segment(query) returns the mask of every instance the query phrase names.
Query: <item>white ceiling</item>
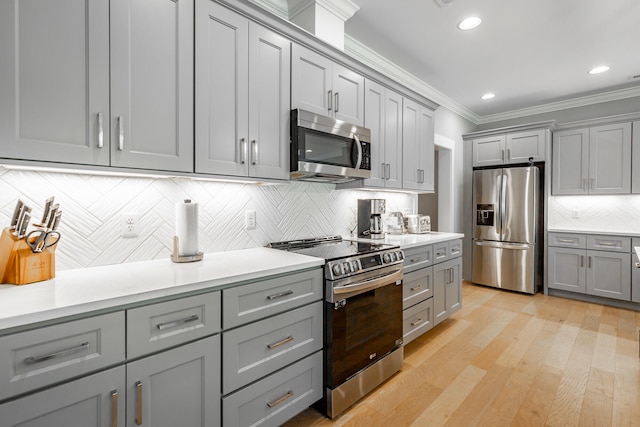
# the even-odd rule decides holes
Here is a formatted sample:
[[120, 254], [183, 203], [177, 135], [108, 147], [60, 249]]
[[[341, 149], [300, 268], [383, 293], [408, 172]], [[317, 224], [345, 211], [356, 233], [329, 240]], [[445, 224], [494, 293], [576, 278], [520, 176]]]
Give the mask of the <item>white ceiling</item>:
[[[434, 0], [351, 0], [361, 8], [345, 25], [345, 33], [416, 77], [480, 119], [520, 109], [529, 109], [580, 97], [598, 101], [598, 94], [609, 93], [608, 99], [640, 96], [640, 76], [640, 0], [453, 0], [450, 5], [439, 7]], [[482, 17], [483, 24], [474, 30], [463, 32], [457, 29], [458, 22], [471, 15]], [[610, 65], [611, 70], [601, 75], [588, 75], [587, 70], [602, 64]], [[495, 99], [484, 101], [479, 98], [486, 92], [496, 93]]]

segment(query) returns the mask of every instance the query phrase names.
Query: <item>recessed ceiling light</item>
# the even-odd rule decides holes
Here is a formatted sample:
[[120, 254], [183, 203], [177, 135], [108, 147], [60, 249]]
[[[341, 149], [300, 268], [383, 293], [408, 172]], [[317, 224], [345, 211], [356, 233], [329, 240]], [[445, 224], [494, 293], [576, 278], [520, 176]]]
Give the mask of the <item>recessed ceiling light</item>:
[[473, 29], [477, 27], [481, 24], [482, 20], [478, 17], [473, 16], [475, 17], [470, 17], [463, 20], [458, 24], [458, 28], [461, 30], [469, 30]]
[[609, 68], [611, 67], [604, 65], [603, 66], [599, 66], [595, 67], [588, 72], [590, 74], [598, 74], [603, 73], [611, 69]]
[[483, 95], [482, 94], [481, 99], [486, 100], [491, 99], [495, 97], [495, 94], [491, 93], [487, 93]]

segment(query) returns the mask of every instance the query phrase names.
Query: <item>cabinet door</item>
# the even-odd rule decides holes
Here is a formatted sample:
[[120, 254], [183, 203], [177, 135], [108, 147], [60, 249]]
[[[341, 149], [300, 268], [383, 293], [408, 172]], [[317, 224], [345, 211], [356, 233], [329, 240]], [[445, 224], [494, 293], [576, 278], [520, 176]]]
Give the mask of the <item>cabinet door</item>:
[[249, 175], [255, 177], [279, 179], [289, 179], [289, 137], [291, 48], [289, 40], [255, 23], [250, 23], [249, 30], [249, 132], [250, 147]]
[[421, 185], [420, 154], [420, 108], [419, 104], [405, 98], [403, 101], [403, 114], [402, 118], [403, 138], [403, 188], [408, 189], [420, 189]]
[[386, 126], [386, 89], [381, 85], [370, 80], [365, 80], [365, 105], [364, 126], [370, 129], [371, 133], [371, 178], [364, 181], [367, 186], [383, 187], [385, 184], [386, 171], [387, 171], [385, 152]]
[[332, 84], [332, 69], [333, 65], [331, 60], [310, 50], [300, 45], [294, 43], [292, 47], [291, 79], [291, 103], [293, 109], [297, 108], [302, 109], [326, 116], [333, 115], [333, 110], [329, 103], [330, 98], [333, 103]]
[[505, 160], [505, 135], [498, 135], [483, 138], [473, 139], [473, 166], [477, 167], [503, 164]]
[[548, 283], [549, 288], [581, 293], [586, 293], [586, 264], [585, 266], [586, 251], [582, 250], [556, 247], [548, 247], [549, 264], [548, 271], [549, 276]]
[[50, 1], [46, 0], [20, 1], [0, 1], [0, 94], [0, 157], [57, 162], [105, 165], [109, 163], [109, 1], [101, 0], [82, 2], [70, 0]]
[[536, 162], [545, 160], [546, 145], [545, 130], [535, 130], [535, 131], [516, 133], [506, 135], [506, 163], [512, 164], [523, 163], [528, 163], [530, 160]]
[[589, 184], [591, 194], [628, 194], [631, 190], [631, 123], [618, 124], [595, 127], [590, 129]]
[[401, 95], [388, 89], [385, 98], [385, 137], [384, 156], [387, 167], [385, 185], [388, 188], [402, 188], [403, 153], [402, 132], [403, 99]]
[[223, 175], [244, 176], [248, 174], [248, 41], [248, 20], [218, 4], [208, 0], [196, 0], [196, 88], [196, 153], [195, 168], [197, 172]]
[[139, 426], [167, 427], [184, 426], [213, 426], [220, 425], [220, 335], [212, 337], [167, 351], [127, 364], [127, 415], [126, 426]]
[[419, 125], [419, 158], [421, 174], [419, 191], [433, 192], [435, 189], [434, 164], [435, 153], [434, 140], [434, 133], [433, 112], [425, 107], [420, 106]]
[[111, 0], [111, 165], [124, 167], [192, 172], [194, 136], [193, 131], [193, 53], [194, 9], [193, 0], [167, 0], [157, 1]]
[[557, 195], [569, 194], [579, 195], [588, 193], [587, 184], [587, 180], [589, 176], [589, 129], [578, 129], [555, 132], [553, 136], [552, 175], [552, 194]]
[[434, 271], [434, 324], [437, 325], [461, 308], [462, 297], [461, 288], [461, 258], [438, 264], [433, 267]]
[[599, 251], [587, 251], [587, 294], [628, 301], [631, 299], [631, 255], [629, 254]]
[[353, 124], [363, 126], [364, 122], [364, 106], [365, 80], [363, 76], [338, 64], [333, 63], [332, 85], [333, 93], [333, 105], [329, 104], [333, 109], [334, 118]]
[[640, 194], [640, 121], [635, 121], [632, 126], [632, 193], [636, 194]]
[[98, 427], [123, 426], [125, 418], [125, 369], [123, 365], [100, 373], [89, 376], [21, 398], [0, 405], [0, 419], [3, 427], [76, 427], [94, 426]]

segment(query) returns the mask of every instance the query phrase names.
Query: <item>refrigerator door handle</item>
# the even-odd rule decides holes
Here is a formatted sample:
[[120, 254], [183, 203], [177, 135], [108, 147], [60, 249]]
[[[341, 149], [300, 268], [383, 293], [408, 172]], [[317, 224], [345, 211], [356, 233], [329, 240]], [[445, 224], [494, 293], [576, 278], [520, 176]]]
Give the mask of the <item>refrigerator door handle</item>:
[[501, 240], [505, 238], [505, 225], [507, 221], [507, 216], [509, 213], [507, 210], [507, 196], [508, 192], [507, 191], [508, 181], [507, 176], [503, 174], [500, 180], [501, 185], [500, 206], [501, 211], [500, 220], [500, 236]]
[[496, 176], [496, 186], [497, 190], [496, 192], [498, 200], [497, 218], [495, 222], [496, 232], [499, 239], [502, 239], [502, 195], [501, 197], [502, 191], [502, 181], [503, 175], [501, 174]]
[[478, 246], [497, 248], [517, 250], [525, 250], [530, 249], [533, 245], [528, 244], [514, 243], [510, 243], [490, 241], [477, 241], [477, 240], [473, 243]]

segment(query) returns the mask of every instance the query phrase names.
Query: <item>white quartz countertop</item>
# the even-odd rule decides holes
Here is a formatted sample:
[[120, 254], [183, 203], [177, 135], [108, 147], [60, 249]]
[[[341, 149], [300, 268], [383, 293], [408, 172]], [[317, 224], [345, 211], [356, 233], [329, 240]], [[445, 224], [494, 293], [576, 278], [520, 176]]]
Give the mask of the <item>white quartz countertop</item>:
[[400, 235], [386, 234], [384, 239], [378, 239], [374, 240], [370, 239], [364, 239], [349, 237], [344, 237], [345, 239], [390, 244], [399, 245], [401, 249], [408, 249], [413, 247], [437, 243], [452, 240], [464, 238], [464, 234], [457, 233], [435, 232], [429, 232], [431, 233], [419, 234], [404, 234]]
[[615, 231], [609, 230], [601, 230], [591, 229], [587, 230], [579, 229], [560, 229], [552, 228], [547, 230], [547, 232], [562, 233], [586, 234], [595, 235], [602, 235], [621, 236], [636, 237], [640, 237], [640, 233], [636, 232]]
[[177, 264], [168, 259], [59, 271], [54, 279], [20, 286], [10, 285], [0, 285], [0, 331], [39, 322], [106, 309], [111, 309], [152, 299], [205, 289], [220, 289], [237, 284], [323, 265], [324, 259], [268, 248], [259, 247], [250, 249], [205, 254], [203, 261]]

